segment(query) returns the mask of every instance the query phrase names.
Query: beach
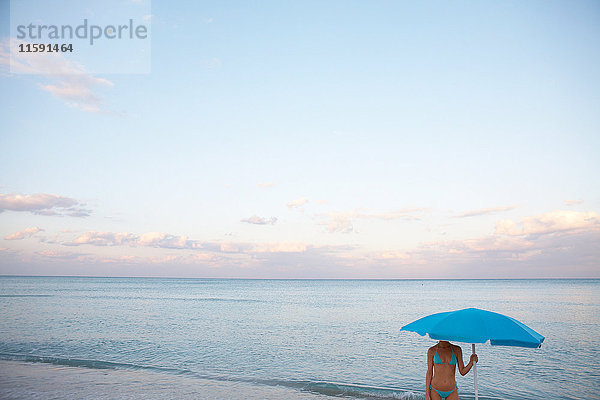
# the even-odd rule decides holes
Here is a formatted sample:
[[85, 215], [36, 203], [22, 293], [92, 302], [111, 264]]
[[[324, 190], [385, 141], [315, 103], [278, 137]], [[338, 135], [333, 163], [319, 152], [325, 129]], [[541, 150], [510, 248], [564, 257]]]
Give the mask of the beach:
[[[600, 324], [600, 280], [275, 280], [114, 278], [0, 277], [0, 309], [3, 322], [0, 332], [0, 393], [2, 398], [113, 398], [302, 399], [342, 397], [353, 398], [424, 399], [425, 351], [436, 341], [400, 330], [401, 326], [419, 317], [435, 312], [474, 306], [506, 314], [523, 321], [546, 337], [540, 350], [484, 345], [477, 346], [480, 399], [586, 399], [594, 397], [594, 383], [600, 376], [599, 338], [595, 331]], [[473, 399], [473, 375], [457, 376], [461, 399]], [[465, 355], [471, 346], [461, 344]]]
[[32, 363], [12, 361], [0, 361], [0, 398], [9, 400], [38, 398], [51, 399], [135, 399], [139, 398], [150, 399], [240, 399], [307, 399], [326, 399], [330, 396], [306, 393], [284, 387], [260, 385], [242, 382], [227, 382], [153, 372], [118, 369], [101, 369], [67, 366], [45, 363]]

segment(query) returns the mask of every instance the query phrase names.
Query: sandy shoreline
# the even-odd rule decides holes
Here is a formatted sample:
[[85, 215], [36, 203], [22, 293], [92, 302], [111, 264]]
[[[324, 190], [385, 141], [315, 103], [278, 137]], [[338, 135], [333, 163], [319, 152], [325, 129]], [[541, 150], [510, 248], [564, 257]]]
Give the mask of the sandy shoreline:
[[48, 399], [207, 399], [325, 399], [331, 397], [315, 394], [302, 392], [288, 388], [259, 385], [243, 382], [224, 382], [142, 371], [72, 367], [41, 363], [0, 360], [0, 398], [10, 400], [39, 398]]

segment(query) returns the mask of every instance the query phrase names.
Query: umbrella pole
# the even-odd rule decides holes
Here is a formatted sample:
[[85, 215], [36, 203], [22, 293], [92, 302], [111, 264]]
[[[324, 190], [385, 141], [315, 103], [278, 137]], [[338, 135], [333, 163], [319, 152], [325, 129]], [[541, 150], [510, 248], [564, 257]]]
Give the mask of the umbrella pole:
[[[478, 400], [478, 393], [477, 378], [477, 374], [476, 363], [474, 363], [473, 366], [474, 379], [474, 383], [475, 399]], [[475, 354], [475, 344], [472, 344], [472, 353]]]

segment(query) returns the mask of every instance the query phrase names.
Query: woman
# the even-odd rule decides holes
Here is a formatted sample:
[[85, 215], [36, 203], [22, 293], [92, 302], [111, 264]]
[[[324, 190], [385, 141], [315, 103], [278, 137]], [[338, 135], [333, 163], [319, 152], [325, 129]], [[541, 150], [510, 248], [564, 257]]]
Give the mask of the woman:
[[466, 375], [478, 360], [477, 355], [473, 354], [471, 355], [469, 363], [465, 366], [463, 362], [462, 349], [458, 346], [450, 344], [448, 341], [439, 341], [438, 344], [429, 348], [427, 355], [428, 367], [426, 377], [426, 400], [459, 400], [458, 390], [455, 379], [455, 370], [457, 365], [461, 375]]

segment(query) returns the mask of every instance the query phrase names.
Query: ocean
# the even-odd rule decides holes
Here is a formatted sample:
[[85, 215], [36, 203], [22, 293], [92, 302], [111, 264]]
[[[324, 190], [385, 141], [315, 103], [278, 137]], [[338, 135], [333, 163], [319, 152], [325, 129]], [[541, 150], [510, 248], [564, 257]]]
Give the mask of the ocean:
[[[424, 399], [427, 348], [436, 341], [399, 329], [413, 320], [432, 313], [475, 307], [502, 313], [517, 318], [546, 337], [541, 349], [530, 349], [485, 345], [477, 345], [479, 394], [481, 399], [597, 399], [600, 376], [600, 280], [265, 280], [50, 277], [0, 277], [0, 399], [54, 398], [59, 399], [103, 398], [252, 399], [325, 399], [339, 397], [350, 399]], [[473, 399], [473, 375], [456, 375], [461, 399]], [[467, 361], [471, 345], [461, 344]]]

